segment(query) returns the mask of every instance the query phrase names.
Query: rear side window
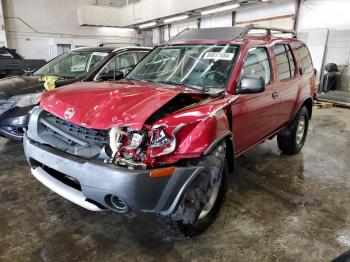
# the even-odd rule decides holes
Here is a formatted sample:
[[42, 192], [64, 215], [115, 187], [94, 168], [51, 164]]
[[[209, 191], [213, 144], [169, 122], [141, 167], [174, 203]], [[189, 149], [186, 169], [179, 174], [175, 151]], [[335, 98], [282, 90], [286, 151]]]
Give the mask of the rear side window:
[[286, 80], [292, 78], [295, 74], [295, 62], [293, 57], [289, 46], [287, 45], [282, 44], [278, 44], [273, 47], [273, 50], [275, 55], [277, 70], [277, 75], [279, 80]]
[[241, 78], [244, 76], [254, 76], [263, 77], [265, 81], [265, 83], [270, 83], [271, 77], [271, 72], [269, 60], [267, 52], [267, 49], [262, 47], [257, 47], [259, 48], [251, 48], [248, 52], [247, 56], [244, 62], [243, 68], [241, 74]]
[[304, 74], [312, 73], [313, 71], [313, 67], [312, 60], [309, 53], [308, 49], [303, 45], [300, 46], [296, 48], [299, 57], [301, 61], [302, 70]]

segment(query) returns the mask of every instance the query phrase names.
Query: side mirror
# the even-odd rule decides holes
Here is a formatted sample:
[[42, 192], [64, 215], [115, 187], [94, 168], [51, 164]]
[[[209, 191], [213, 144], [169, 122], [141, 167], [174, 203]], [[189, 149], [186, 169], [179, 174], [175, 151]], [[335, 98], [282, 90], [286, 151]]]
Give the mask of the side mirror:
[[98, 79], [101, 80], [105, 81], [110, 80], [119, 80], [124, 78], [124, 73], [123, 71], [115, 70], [117, 71], [112, 70], [107, 72], [103, 72], [99, 75]]
[[241, 80], [239, 86], [239, 87], [237, 90], [237, 94], [249, 94], [260, 93], [265, 91], [265, 81], [263, 77], [251, 76], [244, 76]]

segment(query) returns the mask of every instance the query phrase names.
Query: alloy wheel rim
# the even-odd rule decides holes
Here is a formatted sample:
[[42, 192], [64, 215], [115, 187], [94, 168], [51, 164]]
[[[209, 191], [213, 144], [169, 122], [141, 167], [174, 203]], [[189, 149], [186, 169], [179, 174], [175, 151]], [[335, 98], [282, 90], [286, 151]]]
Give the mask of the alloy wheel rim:
[[215, 204], [216, 201], [220, 190], [221, 181], [222, 179], [221, 172], [219, 176], [217, 181], [213, 184], [212, 188], [212, 192], [208, 202], [205, 205], [201, 211], [199, 215], [198, 219], [202, 219], [206, 217], [210, 212]]
[[304, 135], [306, 122], [305, 120], [305, 116], [301, 116], [301, 118], [299, 120], [297, 128], [296, 137], [296, 143], [299, 145], [302, 141]]

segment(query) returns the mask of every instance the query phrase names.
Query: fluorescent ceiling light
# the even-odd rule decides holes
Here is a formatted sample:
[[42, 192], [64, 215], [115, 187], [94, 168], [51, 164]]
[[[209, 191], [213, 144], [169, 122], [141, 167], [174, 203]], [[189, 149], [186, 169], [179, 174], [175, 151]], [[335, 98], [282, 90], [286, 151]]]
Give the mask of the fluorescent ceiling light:
[[157, 23], [155, 22], [149, 22], [151, 23], [147, 23], [139, 25], [139, 29], [140, 27], [141, 29], [155, 26]]
[[181, 15], [183, 16], [179, 16], [170, 18], [164, 20], [164, 23], [170, 23], [176, 21], [178, 21], [186, 19], [190, 16], [186, 15]]
[[212, 14], [225, 11], [234, 9], [239, 7], [241, 5], [237, 3], [236, 4], [228, 5], [212, 9], [203, 11], [202, 10], [201, 15], [205, 15]]

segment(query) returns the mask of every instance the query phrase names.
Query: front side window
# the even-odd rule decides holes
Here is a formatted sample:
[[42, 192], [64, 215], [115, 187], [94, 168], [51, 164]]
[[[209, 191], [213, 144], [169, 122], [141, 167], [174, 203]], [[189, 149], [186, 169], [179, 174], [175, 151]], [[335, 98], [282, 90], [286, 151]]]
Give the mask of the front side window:
[[259, 47], [257, 48], [252, 48], [249, 50], [243, 66], [240, 78], [244, 76], [252, 76], [263, 77], [265, 81], [265, 83], [270, 83], [271, 79], [271, 71], [270, 66], [269, 59], [266, 48]]
[[82, 77], [86, 75], [99, 65], [109, 53], [101, 52], [78, 51], [71, 51], [59, 56], [55, 58], [39, 69], [33, 75], [52, 75], [62, 77]]
[[155, 49], [140, 62], [130, 73], [127, 78], [132, 79], [171, 84], [187, 85], [193, 88], [204, 90], [215, 89], [211, 91], [223, 90], [226, 86], [239, 47], [232, 45], [220, 45], [212, 44], [210, 45], [178, 45], [159, 47]]
[[290, 50], [290, 47], [286, 45], [282, 44], [278, 44], [273, 47], [273, 51], [275, 56], [277, 69], [277, 75], [279, 80], [286, 80], [292, 78], [295, 74], [295, 64], [294, 59]]

